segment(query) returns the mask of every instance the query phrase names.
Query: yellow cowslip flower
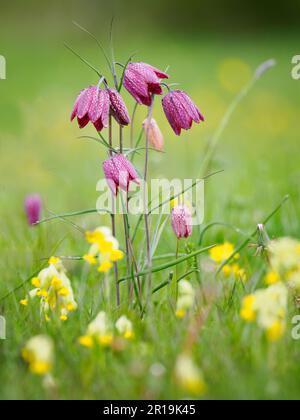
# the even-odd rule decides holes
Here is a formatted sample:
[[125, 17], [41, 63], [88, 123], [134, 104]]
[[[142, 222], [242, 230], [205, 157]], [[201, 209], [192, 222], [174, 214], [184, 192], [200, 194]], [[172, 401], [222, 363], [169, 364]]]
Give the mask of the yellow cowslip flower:
[[77, 309], [77, 304], [74, 299], [74, 296], [70, 281], [66, 274], [66, 271], [60, 259], [53, 257], [49, 260], [49, 266], [41, 271], [32, 281], [35, 286], [39, 286], [29, 292], [27, 300], [37, 297], [41, 298], [40, 299], [41, 312], [46, 320], [50, 320], [49, 313], [51, 311], [56, 313], [62, 321], [68, 320], [68, 313]]
[[188, 310], [192, 309], [195, 299], [195, 292], [193, 287], [189, 281], [185, 280], [181, 280], [178, 285], [178, 297], [176, 305], [176, 310], [175, 315], [179, 318], [183, 318], [186, 314]]
[[28, 306], [28, 299], [27, 298], [20, 300], [20, 302], [19, 303], [23, 306]]
[[96, 256], [87, 254], [83, 256], [83, 259], [88, 263], [92, 265], [95, 265], [97, 262]]
[[102, 273], [106, 273], [112, 268], [113, 264], [109, 261], [105, 261], [101, 263], [97, 270], [98, 270], [98, 272]]
[[285, 321], [287, 310], [288, 293], [287, 288], [283, 283], [277, 283], [265, 289], [258, 290], [251, 295], [247, 296], [244, 298], [240, 315], [245, 321], [252, 322], [256, 320], [258, 326], [266, 332], [267, 338], [271, 341], [275, 341], [282, 337], [285, 330]]
[[112, 267], [114, 263], [124, 258], [124, 254], [119, 248], [119, 244], [117, 240], [113, 237], [109, 228], [105, 227], [100, 227], [92, 231], [86, 232], [86, 239], [91, 245], [89, 252], [82, 258], [90, 264], [95, 265], [99, 261], [98, 271], [102, 273], [108, 272]]
[[265, 283], [268, 285], [272, 285], [278, 283], [280, 281], [280, 277], [278, 273], [274, 271], [271, 271], [267, 273], [265, 277]]
[[78, 342], [83, 346], [88, 348], [92, 348], [94, 344], [93, 339], [91, 336], [85, 335], [80, 337], [79, 336]]
[[254, 295], [247, 295], [243, 300], [242, 307], [240, 313], [240, 315], [245, 321], [252, 322], [255, 320], [256, 316], [254, 309], [254, 305], [255, 297]]
[[31, 282], [34, 287], [39, 288], [40, 286], [40, 281], [38, 277], [33, 277], [31, 281]]
[[24, 360], [28, 363], [30, 371], [34, 374], [39, 375], [44, 375], [48, 374], [51, 370], [53, 366], [54, 356], [54, 348], [53, 343], [50, 337], [44, 335], [40, 335], [32, 338], [28, 341], [22, 350], [22, 356]]
[[292, 238], [285, 237], [287, 238], [281, 238], [271, 241], [268, 247], [270, 262], [272, 269], [284, 278], [287, 274], [299, 270], [300, 262], [300, 257], [299, 252], [300, 242]]
[[182, 354], [177, 357], [175, 368], [175, 378], [178, 385], [185, 391], [195, 396], [199, 396], [203, 395], [206, 391], [206, 384], [203, 378], [202, 374], [200, 370], [194, 363], [191, 357], [187, 354]]
[[132, 339], [134, 336], [133, 328], [132, 323], [125, 315], [122, 315], [116, 322], [115, 326], [120, 335], [121, 335], [126, 339]]
[[285, 322], [284, 322], [280, 320], [277, 320], [273, 322], [273, 323], [266, 331], [267, 337], [269, 341], [274, 342], [278, 341], [283, 335], [285, 331], [286, 327]]
[[60, 263], [61, 262], [60, 258], [52, 256], [48, 261], [49, 266], [50, 265], [53, 264], [51, 265], [56, 265]]
[[225, 244], [218, 245], [209, 250], [209, 254], [210, 258], [215, 262], [219, 264], [225, 261], [233, 254], [234, 250], [234, 245], [228, 242], [223, 243]]
[[97, 343], [102, 346], [110, 346], [113, 341], [113, 337], [112, 326], [110, 322], [107, 317], [107, 314], [103, 311], [101, 311], [92, 322], [88, 325], [86, 333], [83, 336], [79, 337], [79, 342], [82, 346], [90, 348]]

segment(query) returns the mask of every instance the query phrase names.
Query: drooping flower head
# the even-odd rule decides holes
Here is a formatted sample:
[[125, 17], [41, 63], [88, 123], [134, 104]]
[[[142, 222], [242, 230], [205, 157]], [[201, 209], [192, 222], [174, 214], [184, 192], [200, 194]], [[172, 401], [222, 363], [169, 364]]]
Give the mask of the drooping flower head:
[[52, 313], [56, 313], [62, 321], [67, 321], [69, 312], [74, 312], [77, 308], [77, 304], [74, 299], [74, 295], [70, 281], [66, 274], [66, 271], [60, 259], [56, 257], [51, 257], [49, 261], [49, 265], [44, 269], [35, 277], [33, 277], [31, 282], [34, 287], [35, 288], [30, 291], [28, 296], [20, 301], [21, 305], [26, 306], [29, 304], [29, 300], [36, 298], [40, 299], [41, 316], [42, 314], [48, 322], [50, 319], [49, 315]]
[[130, 119], [128, 111], [126, 106], [122, 97], [118, 91], [114, 89], [107, 89], [108, 95], [109, 93], [110, 105], [110, 111], [112, 115], [119, 124], [123, 126], [127, 126], [130, 122]]
[[165, 114], [170, 124], [176, 135], [181, 135], [181, 129], [187, 130], [191, 128], [193, 121], [197, 123], [204, 121], [204, 117], [188, 95], [184, 92], [179, 90], [170, 91], [162, 100], [162, 103]]
[[159, 127], [155, 119], [151, 118], [149, 122], [149, 118], [146, 118], [143, 123], [143, 126], [145, 134], [148, 137], [150, 145], [155, 149], [159, 151], [162, 151], [164, 146], [164, 141], [163, 136]]
[[81, 91], [75, 102], [72, 114], [71, 115], [71, 122], [76, 116], [80, 128], [84, 128], [89, 122], [93, 123], [97, 131], [101, 131], [103, 128], [108, 126], [108, 120], [110, 107], [110, 103], [109, 94], [107, 90], [101, 89], [97, 86], [91, 86]]
[[49, 336], [43, 335], [40, 335], [33, 337], [27, 342], [22, 350], [22, 358], [28, 363], [31, 373], [38, 375], [47, 375], [51, 370], [53, 366], [54, 358], [54, 346], [52, 340]]
[[112, 236], [111, 230], [106, 227], [100, 227], [92, 231], [86, 232], [86, 236], [87, 242], [91, 244], [88, 254], [84, 255], [83, 259], [88, 263], [92, 265], [99, 263], [98, 270], [99, 272], [104, 273], [108, 272], [112, 267], [114, 262], [121, 260], [124, 256], [123, 252], [119, 248], [119, 244], [116, 238]]
[[184, 238], [188, 238], [192, 233], [192, 214], [190, 209], [187, 205], [181, 204], [176, 205], [172, 210], [171, 221], [172, 227], [177, 238], [179, 239]]
[[152, 100], [152, 94], [162, 94], [162, 89], [160, 85], [160, 79], [165, 79], [169, 77], [167, 74], [156, 68], [148, 64], [140, 62], [135, 62], [133, 63], [129, 63], [125, 70], [124, 81], [124, 86], [131, 95], [133, 96], [137, 103], [145, 105], [150, 107]]
[[26, 197], [25, 202], [25, 209], [27, 217], [28, 223], [29, 225], [33, 225], [40, 220], [40, 218], [42, 207], [42, 202], [41, 198], [38, 194], [34, 194]]
[[118, 190], [119, 186], [122, 190], [128, 192], [130, 182], [134, 182], [139, 185], [139, 180], [137, 172], [132, 164], [123, 154], [118, 154], [103, 162], [103, 168], [104, 174], [108, 184], [114, 195], [117, 195]]

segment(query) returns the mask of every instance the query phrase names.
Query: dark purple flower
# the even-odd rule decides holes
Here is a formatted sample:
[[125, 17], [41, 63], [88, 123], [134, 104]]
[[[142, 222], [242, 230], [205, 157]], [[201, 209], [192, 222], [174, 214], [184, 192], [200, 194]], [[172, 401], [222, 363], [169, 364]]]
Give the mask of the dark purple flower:
[[176, 236], [178, 239], [190, 237], [192, 233], [192, 214], [188, 206], [181, 204], [175, 206], [172, 210], [171, 221], [172, 227]]
[[118, 190], [119, 186], [124, 191], [128, 192], [130, 182], [134, 182], [139, 185], [139, 180], [137, 172], [132, 164], [123, 154], [118, 154], [103, 162], [103, 168], [104, 174], [108, 184], [114, 195], [117, 195]]
[[130, 123], [130, 119], [128, 111], [126, 106], [122, 97], [117, 90], [113, 89], [107, 89], [109, 95], [110, 103], [110, 111], [113, 116], [120, 125], [125, 126], [129, 124]]
[[171, 91], [163, 98], [162, 103], [165, 114], [168, 120], [176, 135], [180, 135], [182, 129], [187, 130], [191, 128], [193, 121], [197, 123], [204, 121], [204, 118], [197, 107], [190, 98], [185, 92], [178, 90], [174, 90], [176, 91]]
[[33, 225], [40, 220], [40, 218], [42, 207], [42, 202], [41, 197], [37, 194], [34, 194], [27, 196], [25, 200], [25, 210], [27, 217], [27, 218], [29, 225]]
[[96, 86], [90, 86], [82, 91], [76, 99], [71, 117], [71, 122], [76, 116], [80, 128], [84, 127], [91, 121], [94, 125], [97, 131], [101, 131], [103, 128], [108, 126], [108, 121], [110, 105], [109, 95], [107, 91], [99, 88]]
[[162, 89], [160, 85], [160, 79], [164, 79], [169, 77], [167, 74], [156, 68], [148, 64], [139, 62], [140, 63], [129, 63], [125, 71], [124, 80], [124, 86], [139, 104], [150, 106], [152, 101], [152, 94], [162, 94]]

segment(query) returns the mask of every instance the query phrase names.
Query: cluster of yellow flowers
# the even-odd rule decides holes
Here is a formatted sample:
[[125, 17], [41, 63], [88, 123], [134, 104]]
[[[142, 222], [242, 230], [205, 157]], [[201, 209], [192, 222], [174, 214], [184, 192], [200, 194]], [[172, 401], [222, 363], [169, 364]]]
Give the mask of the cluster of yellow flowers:
[[202, 372], [194, 362], [190, 355], [185, 353], [179, 355], [176, 361], [175, 368], [175, 379], [177, 383], [182, 389], [190, 394], [197, 396], [203, 395], [206, 391], [206, 384], [203, 378]]
[[300, 292], [300, 242], [292, 238], [279, 238], [279, 239], [271, 241], [268, 247], [268, 251], [270, 264], [270, 269], [266, 276], [265, 280], [268, 285], [275, 284], [282, 281], [287, 284], [287, 286], [297, 292]]
[[[229, 258], [233, 254], [234, 250], [234, 245], [229, 242], [225, 242], [224, 244], [218, 245], [214, 247], [209, 251], [209, 255], [212, 260], [217, 264], [221, 264]], [[247, 279], [247, 276], [245, 271], [236, 261], [240, 258], [239, 254], [236, 254], [233, 263], [227, 264], [223, 267], [223, 272], [226, 277], [233, 275], [236, 279], [241, 280], [246, 283]]]
[[114, 263], [124, 258], [124, 254], [119, 248], [119, 244], [116, 238], [113, 237], [109, 228], [105, 227], [100, 227], [92, 231], [86, 232], [86, 236], [87, 242], [91, 244], [88, 254], [84, 255], [84, 260], [88, 263], [95, 266], [98, 262], [98, 271], [102, 273], [108, 272], [112, 267]]
[[132, 323], [124, 314], [116, 321], [115, 326], [112, 323], [105, 312], [101, 311], [92, 322], [88, 325], [87, 330], [85, 335], [79, 337], [79, 342], [82, 346], [90, 348], [94, 347], [94, 345], [98, 344], [102, 346], [110, 346], [113, 342], [114, 336], [114, 326], [117, 332], [117, 333], [125, 339], [132, 339], [134, 335]]
[[32, 278], [31, 282], [34, 287], [34, 289], [30, 291], [28, 296], [20, 301], [20, 305], [27, 306], [30, 300], [37, 297], [40, 298], [41, 313], [48, 322], [50, 320], [49, 316], [50, 312], [57, 313], [62, 321], [67, 321], [69, 312], [74, 312], [77, 308], [77, 304], [74, 299], [74, 295], [70, 281], [66, 274], [66, 271], [60, 259], [56, 257], [51, 257], [48, 263], [49, 263], [48, 267], [40, 271], [37, 277]]
[[192, 309], [195, 299], [195, 291], [193, 287], [189, 281], [185, 280], [181, 280], [179, 283], [178, 288], [178, 298], [176, 308], [176, 317], [181, 318], [185, 317], [186, 314], [188, 310]]
[[45, 335], [39, 335], [34, 337], [33, 337], [27, 342], [22, 350], [22, 356], [24, 360], [28, 363], [30, 371], [34, 374], [39, 375], [45, 375], [49, 373], [52, 369], [54, 361], [54, 346], [51, 338]]
[[258, 326], [265, 331], [269, 341], [276, 341], [282, 337], [285, 331], [286, 325], [286, 319], [288, 299], [288, 291], [286, 287], [283, 283], [278, 283], [268, 287], [267, 289], [258, 290], [252, 294], [244, 297], [240, 314], [243, 319], [248, 322], [257, 322]]

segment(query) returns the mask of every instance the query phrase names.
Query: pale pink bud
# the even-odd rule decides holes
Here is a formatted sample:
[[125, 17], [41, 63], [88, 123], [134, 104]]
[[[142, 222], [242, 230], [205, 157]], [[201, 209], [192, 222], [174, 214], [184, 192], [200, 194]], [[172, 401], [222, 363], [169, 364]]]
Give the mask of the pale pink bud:
[[104, 174], [108, 184], [114, 195], [117, 195], [118, 190], [119, 186], [124, 191], [128, 192], [130, 182], [134, 182], [139, 185], [139, 180], [137, 172], [132, 164], [123, 154], [118, 154], [103, 162], [103, 168]]
[[130, 122], [130, 119], [128, 111], [126, 106], [122, 97], [117, 90], [113, 89], [107, 89], [109, 95], [110, 101], [110, 111], [113, 116], [118, 123], [123, 126], [127, 126]]
[[188, 206], [181, 204], [179, 204], [172, 209], [171, 222], [174, 232], [178, 239], [190, 237], [192, 233], [192, 215], [191, 211]]
[[169, 77], [167, 74], [156, 68], [148, 64], [139, 62], [137, 63], [129, 63], [125, 70], [124, 79], [124, 86], [131, 95], [133, 96], [137, 103], [145, 105], [150, 107], [152, 100], [152, 94], [162, 94], [162, 89], [160, 85], [160, 79], [164, 79]]
[[71, 116], [71, 122], [76, 116], [80, 128], [85, 127], [89, 122], [93, 123], [97, 131], [101, 131], [103, 128], [108, 126], [108, 121], [110, 105], [109, 95], [107, 91], [99, 88], [96, 86], [91, 86], [81, 91], [75, 102], [73, 110]]
[[174, 90], [176, 91], [171, 91], [163, 98], [162, 103], [165, 114], [168, 120], [176, 135], [180, 135], [182, 129], [187, 130], [191, 128], [193, 121], [200, 124], [200, 121], [204, 121], [204, 118], [197, 107], [190, 98], [185, 92], [178, 90]]
[[42, 202], [41, 197], [37, 194], [34, 194], [27, 196], [25, 200], [25, 210], [27, 217], [28, 223], [29, 225], [33, 225], [40, 220], [41, 213], [42, 207]]
[[153, 148], [159, 151], [163, 151], [164, 141], [163, 136], [159, 127], [155, 119], [153, 117], [149, 122], [149, 118], [148, 118], [144, 120], [143, 125], [144, 130], [145, 134], [148, 138], [150, 143]]

